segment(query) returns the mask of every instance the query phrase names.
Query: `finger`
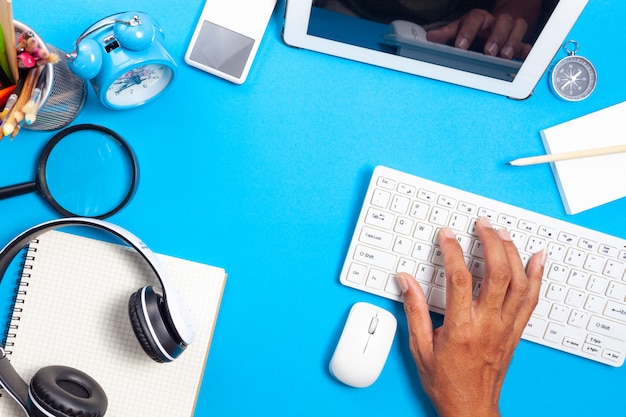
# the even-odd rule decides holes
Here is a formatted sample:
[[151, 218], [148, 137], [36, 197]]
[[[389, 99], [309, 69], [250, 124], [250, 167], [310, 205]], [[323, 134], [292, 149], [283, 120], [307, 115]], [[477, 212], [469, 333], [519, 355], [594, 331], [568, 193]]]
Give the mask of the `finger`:
[[525, 36], [528, 29], [528, 25], [526, 21], [522, 19], [514, 19], [513, 25], [505, 42], [500, 51], [500, 55], [502, 58], [509, 59], [523, 55], [523, 50], [525, 49], [525, 45], [523, 42]]
[[449, 24], [433, 30], [427, 32], [427, 40], [431, 42], [443, 44], [447, 44], [454, 40], [458, 31], [459, 23], [460, 22], [457, 20]]
[[467, 267], [462, 249], [452, 230], [448, 228], [442, 228], [438, 236], [443, 259], [446, 277], [446, 317], [456, 320], [460, 318], [469, 319], [472, 305], [473, 281], [472, 277]]
[[505, 298], [502, 310], [502, 318], [508, 323], [513, 323], [519, 313], [520, 308], [527, 300], [529, 289], [529, 284], [525, 269], [522, 262], [517, 249], [506, 229], [501, 229], [496, 232], [501, 238], [511, 272], [511, 278]]
[[513, 30], [515, 23], [514, 19], [509, 14], [502, 14], [497, 17], [490, 35], [485, 44], [484, 51], [485, 55], [496, 56], [502, 50], [509, 39]]
[[421, 287], [413, 277], [405, 273], [399, 272], [396, 276], [396, 281], [403, 294], [404, 308], [407, 319], [411, 348], [412, 352], [416, 359], [428, 356], [432, 353], [433, 339], [433, 327], [425, 295]]
[[486, 274], [483, 279], [480, 292], [478, 298], [478, 305], [500, 311], [502, 307], [509, 285], [511, 277], [511, 270], [505, 249], [502, 240], [492, 226], [488, 219], [484, 218], [480, 218], [477, 222], [476, 228], [481, 244], [482, 242], [486, 269]]
[[494, 19], [492, 15], [483, 10], [471, 10], [462, 20], [459, 28], [457, 37], [455, 43], [455, 47], [463, 49], [468, 49], [474, 41], [480, 32], [488, 29], [492, 26]]
[[537, 253], [532, 257], [527, 266], [528, 292], [525, 302], [521, 305], [517, 320], [515, 324], [515, 330], [516, 334], [521, 335], [525, 328], [527, 323], [535, 308], [538, 302], [547, 255], [547, 251], [544, 251]]

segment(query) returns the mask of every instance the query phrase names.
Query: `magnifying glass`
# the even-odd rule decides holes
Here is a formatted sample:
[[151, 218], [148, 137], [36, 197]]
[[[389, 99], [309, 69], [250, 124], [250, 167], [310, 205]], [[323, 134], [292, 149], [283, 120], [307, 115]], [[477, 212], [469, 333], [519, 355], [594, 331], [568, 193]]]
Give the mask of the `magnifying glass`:
[[0, 188], [0, 199], [11, 197], [37, 191], [42, 195], [55, 210], [64, 216], [79, 216], [103, 219], [115, 214], [129, 202], [135, 191], [138, 179], [138, 164], [134, 153], [126, 141], [115, 132], [102, 126], [91, 124], [82, 124], [68, 127], [55, 135], [45, 146], [39, 159], [35, 181]]

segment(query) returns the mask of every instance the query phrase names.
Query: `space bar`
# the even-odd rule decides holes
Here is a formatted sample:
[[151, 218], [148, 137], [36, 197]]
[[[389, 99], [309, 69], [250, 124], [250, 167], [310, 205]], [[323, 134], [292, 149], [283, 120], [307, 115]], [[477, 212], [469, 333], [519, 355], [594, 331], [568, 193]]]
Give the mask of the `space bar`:
[[393, 270], [394, 264], [395, 266], [396, 256], [391, 254], [361, 245], [356, 245], [355, 252], [353, 258], [354, 260], [387, 270]]

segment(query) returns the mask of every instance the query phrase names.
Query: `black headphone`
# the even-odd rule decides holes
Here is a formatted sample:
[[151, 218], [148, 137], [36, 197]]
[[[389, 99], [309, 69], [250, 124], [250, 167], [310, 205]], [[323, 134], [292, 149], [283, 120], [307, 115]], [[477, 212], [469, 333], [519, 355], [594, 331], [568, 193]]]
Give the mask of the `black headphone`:
[[[156, 362], [168, 362], [177, 358], [193, 340], [195, 334], [188, 309], [184, 306], [178, 291], [168, 277], [155, 254], [132, 233], [114, 224], [101, 220], [89, 218], [72, 217], [49, 221], [35, 226], [18, 235], [0, 251], [0, 282], [15, 255], [31, 240], [48, 231], [67, 226], [85, 226], [105, 231], [115, 236], [134, 248], [148, 264], [161, 284], [162, 296], [155, 292], [151, 286], [143, 287], [130, 296], [128, 308], [132, 328], [143, 350]], [[102, 417], [107, 409], [107, 398], [101, 386], [85, 373], [73, 368], [62, 366], [48, 366], [36, 372], [28, 385], [17, 373], [7, 358], [4, 349], [0, 346], [0, 384], [19, 404], [29, 417]]]

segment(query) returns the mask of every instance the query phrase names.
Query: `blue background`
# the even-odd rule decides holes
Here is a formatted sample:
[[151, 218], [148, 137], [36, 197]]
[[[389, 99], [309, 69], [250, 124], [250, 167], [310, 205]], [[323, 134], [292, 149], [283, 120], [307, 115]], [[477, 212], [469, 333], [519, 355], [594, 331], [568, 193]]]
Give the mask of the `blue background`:
[[[420, 386], [408, 348], [406, 325], [401, 304], [342, 287], [337, 278], [372, 168], [382, 164], [598, 230], [626, 238], [626, 198], [572, 217], [565, 214], [548, 164], [517, 169], [505, 163], [517, 157], [543, 153], [539, 130], [626, 100], [623, 78], [626, 59], [623, 49], [623, 19], [626, 14], [626, 2], [591, 0], [569, 35], [581, 44], [580, 54], [592, 60], [599, 73], [598, 87], [590, 98], [577, 104], [559, 101], [550, 92], [544, 75], [529, 100], [519, 101], [287, 46], [281, 40], [284, 0], [279, 1], [246, 84], [238, 86], [185, 65], [183, 57], [203, 4], [201, 0], [171, 1], [123, 1], [33, 0], [13, 3], [15, 18], [28, 24], [49, 43], [67, 51], [86, 27], [106, 16], [132, 8], [149, 13], [163, 26], [167, 47], [179, 64], [178, 78], [159, 100], [123, 113], [101, 107], [91, 89], [86, 106], [74, 123], [98, 123], [117, 131], [132, 144], [142, 168], [138, 191], [129, 205], [110, 220], [136, 233], [155, 251], [227, 268], [229, 275], [195, 415], [230, 416], [251, 415], [434, 416], [434, 412]], [[611, 394], [622, 389], [626, 368], [612, 368], [524, 341], [520, 343], [503, 388], [501, 405], [504, 416], [553, 415], [616, 415], [624, 411], [625, 396]], [[399, 331], [384, 371], [374, 386], [361, 391], [341, 385], [328, 374], [328, 363], [351, 304], [366, 300], [393, 311], [399, 320]], [[52, 133], [30, 131], [0, 142], [0, 178], [3, 185], [32, 179], [39, 152]], [[58, 216], [35, 194], [0, 201], [0, 243], [35, 224]]]

